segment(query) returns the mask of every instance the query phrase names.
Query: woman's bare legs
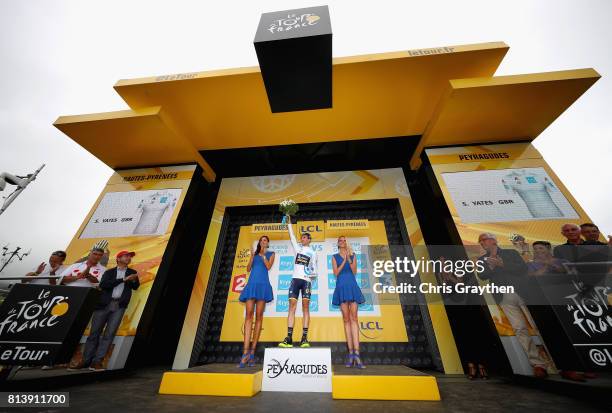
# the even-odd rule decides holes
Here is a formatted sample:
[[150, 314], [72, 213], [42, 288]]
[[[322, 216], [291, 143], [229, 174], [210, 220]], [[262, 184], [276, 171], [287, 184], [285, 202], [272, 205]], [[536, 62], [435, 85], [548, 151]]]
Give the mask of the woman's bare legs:
[[360, 347], [359, 338], [359, 334], [358, 311], [358, 304], [355, 302], [349, 302], [349, 313], [352, 342], [352, 347], [355, 352], [359, 352]]
[[266, 302], [263, 300], [258, 300], [256, 304], [256, 314], [255, 325], [252, 344], [249, 350], [253, 353], [255, 352], [257, 344], [259, 340], [262, 328], [263, 322], [263, 314], [265, 310]]
[[358, 304], [355, 302], [351, 302], [349, 307], [350, 311], [350, 319], [352, 332], [352, 336], [354, 352], [353, 360], [354, 366], [361, 369], [365, 368], [361, 360], [359, 351], [360, 347], [359, 340], [359, 333], [358, 310]]
[[353, 345], [352, 330], [350, 314], [350, 303], [343, 302], [345, 303], [341, 303], [340, 307], [342, 314], [343, 321], [348, 350], [351, 355], [354, 349]]
[[246, 310], [244, 328], [244, 336], [243, 355], [249, 352], [250, 348], [253, 320], [255, 301], [254, 299], [250, 299], [246, 301]]

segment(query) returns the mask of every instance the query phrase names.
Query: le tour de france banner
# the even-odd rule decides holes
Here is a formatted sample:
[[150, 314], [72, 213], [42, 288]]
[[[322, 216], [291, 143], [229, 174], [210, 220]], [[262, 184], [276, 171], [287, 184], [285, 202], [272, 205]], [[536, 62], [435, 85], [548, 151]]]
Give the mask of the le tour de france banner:
[[0, 307], [0, 365], [50, 365], [68, 362], [87, 324], [101, 293], [94, 289], [62, 286], [15, 284]]
[[[384, 221], [355, 220], [299, 221], [293, 225], [295, 234], [309, 232], [312, 236], [312, 245], [318, 255], [317, 277], [313, 280], [310, 306], [311, 322], [309, 328], [309, 339], [314, 342], [340, 342], [346, 339], [340, 309], [331, 303], [337, 279], [332, 270], [332, 257], [337, 251], [337, 238], [345, 235], [357, 257], [357, 281], [366, 301], [359, 306], [361, 340], [368, 342], [408, 342], [400, 303], [396, 296], [376, 294], [373, 289], [374, 280], [370, 273], [369, 257], [365, 247], [372, 245], [388, 245]], [[287, 225], [279, 223], [244, 225], [240, 230], [221, 334], [221, 341], [243, 341], [244, 334], [245, 305], [239, 301], [239, 296], [248, 280], [247, 266], [251, 253], [259, 238], [264, 235], [270, 237], [270, 250], [275, 253], [275, 260], [269, 275], [274, 294], [274, 300], [266, 305], [264, 327], [261, 334], [261, 341], [277, 341], [286, 335], [288, 307], [289, 309], [288, 290], [291, 281], [295, 258], [289, 238]], [[302, 328], [302, 311], [300, 303], [296, 312], [296, 330]]]
[[[101, 264], [108, 268], [115, 267], [115, 254], [122, 250], [134, 251], [136, 255], [129, 266], [137, 271], [141, 287], [134, 291], [115, 338], [103, 362], [106, 369], [116, 369], [124, 366], [144, 308], [183, 201], [195, 170], [195, 165], [135, 169], [118, 171], [112, 175], [104, 189], [67, 249], [66, 264], [84, 261], [93, 245], [101, 245], [106, 250]], [[74, 357], [77, 358], [82, 350], [80, 347]], [[88, 331], [87, 329], [81, 343], [85, 341]]]
[[[495, 235], [501, 248], [515, 249], [527, 264], [534, 259], [533, 241], [548, 241], [554, 246], [567, 242], [561, 234], [561, 228], [565, 223], [578, 224], [590, 222], [589, 218], [535, 148], [529, 143], [507, 144], [455, 147], [427, 149], [426, 153], [463, 244], [469, 246], [468, 253], [476, 256], [485, 252], [478, 250], [478, 241], [480, 233], [490, 233]], [[611, 326], [595, 331], [581, 331], [580, 324], [600, 325], [610, 313], [606, 308], [597, 314], [589, 314], [581, 303], [571, 301], [570, 295], [580, 293], [575, 287], [572, 292], [568, 290], [567, 302], [561, 303], [557, 297], [555, 311], [563, 311], [565, 315], [557, 314], [567, 336], [572, 337], [575, 352], [580, 352], [585, 343], [609, 342], [607, 338], [612, 330]], [[511, 348], [521, 348], [516, 342], [514, 330], [507, 316], [492, 297], [487, 296], [490, 312], [515, 372], [529, 369], [522, 351], [511, 352]], [[544, 343], [538, 335], [538, 327], [525, 309], [524, 311], [530, 333], [537, 343], [542, 358], [550, 360], [549, 371], [555, 370], [546, 347], [555, 343]], [[592, 368], [601, 367], [601, 361], [587, 360], [586, 365], [593, 361]], [[612, 355], [607, 362], [612, 367]], [[609, 349], [594, 349], [603, 352]], [[603, 308], [607, 299], [603, 299]]]

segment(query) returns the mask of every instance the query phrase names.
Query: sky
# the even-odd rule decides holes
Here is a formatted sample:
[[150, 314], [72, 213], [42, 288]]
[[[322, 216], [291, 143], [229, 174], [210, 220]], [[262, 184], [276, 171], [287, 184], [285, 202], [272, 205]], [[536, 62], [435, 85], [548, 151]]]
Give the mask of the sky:
[[610, 183], [612, 179], [612, 24], [612, 0], [414, 1], [188, 1], [118, 1], [0, 0], [0, 171], [26, 175], [46, 163], [38, 179], [0, 216], [0, 246], [21, 247], [32, 252], [23, 261], [11, 264], [1, 275], [20, 275], [48, 258], [52, 250], [65, 249], [113, 171], [52, 126], [57, 116], [128, 109], [111, 86], [120, 79], [258, 65], [252, 42], [261, 13], [327, 4], [332, 17], [333, 57], [504, 40], [511, 48], [495, 75], [504, 75], [594, 67], [603, 77], [533, 142], [584, 209], [605, 234], [612, 234]]

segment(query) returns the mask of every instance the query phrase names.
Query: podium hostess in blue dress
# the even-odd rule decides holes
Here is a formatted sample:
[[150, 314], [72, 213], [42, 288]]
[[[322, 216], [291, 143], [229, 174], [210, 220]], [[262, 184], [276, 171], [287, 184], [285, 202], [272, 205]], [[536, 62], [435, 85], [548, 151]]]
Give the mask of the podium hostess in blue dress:
[[[254, 353], [261, 333], [263, 318], [266, 303], [273, 301], [273, 290], [269, 280], [269, 271], [274, 263], [274, 252], [268, 251], [269, 243], [269, 238], [265, 235], [259, 238], [256, 248], [251, 254], [247, 267], [247, 271], [250, 272], [247, 283], [240, 295], [239, 300], [246, 304], [246, 308], [244, 328], [244, 341], [243, 354], [240, 361], [239, 367], [243, 368], [248, 364], [249, 368], [255, 364]], [[253, 315], [256, 310], [255, 327], [253, 332]], [[253, 336], [251, 342], [251, 333]]]
[[357, 266], [356, 257], [345, 236], [338, 237], [338, 253], [332, 256], [332, 266], [334, 275], [337, 277], [336, 284], [332, 300], [332, 304], [340, 307], [342, 314], [348, 349], [349, 353], [347, 357], [346, 367], [352, 367], [365, 368], [360, 358], [359, 349], [358, 305], [366, 301], [357, 283], [355, 275], [357, 271]]

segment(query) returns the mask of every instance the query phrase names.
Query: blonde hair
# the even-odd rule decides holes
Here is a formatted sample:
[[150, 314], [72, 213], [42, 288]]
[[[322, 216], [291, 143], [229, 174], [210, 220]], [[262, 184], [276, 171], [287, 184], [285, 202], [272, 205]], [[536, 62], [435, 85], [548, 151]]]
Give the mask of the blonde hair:
[[[351, 245], [350, 244], [347, 239], [346, 236], [342, 235], [338, 237], [338, 241], [341, 239], [339, 238], [344, 238], [346, 243], [346, 247], [348, 256], [350, 256], [354, 254], [354, 252]], [[340, 250], [339, 244], [338, 246], [338, 250]]]

